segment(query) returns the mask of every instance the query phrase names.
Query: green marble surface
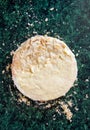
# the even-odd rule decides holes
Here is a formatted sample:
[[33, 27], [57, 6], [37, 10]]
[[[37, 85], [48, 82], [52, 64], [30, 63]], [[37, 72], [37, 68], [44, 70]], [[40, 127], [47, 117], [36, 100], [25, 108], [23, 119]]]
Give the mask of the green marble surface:
[[[58, 130], [90, 130], [90, 0], [0, 0], [0, 130]], [[12, 50], [16, 50], [20, 44], [30, 37], [36, 35], [46, 35], [55, 37], [64, 40], [76, 56], [78, 67], [78, 77], [76, 82], [70, 90], [65, 96], [55, 100], [43, 103], [37, 102], [31, 101], [33, 100], [28, 99], [28, 103], [21, 101], [19, 91], [15, 87], [12, 80], [11, 75], [11, 70], [6, 66], [11, 64], [12, 60], [12, 56], [10, 54]], [[68, 105], [68, 109], [72, 112], [73, 115], [71, 120], [68, 120], [61, 106], [60, 102], [63, 102]], [[67, 103], [72, 102], [71, 106]]]

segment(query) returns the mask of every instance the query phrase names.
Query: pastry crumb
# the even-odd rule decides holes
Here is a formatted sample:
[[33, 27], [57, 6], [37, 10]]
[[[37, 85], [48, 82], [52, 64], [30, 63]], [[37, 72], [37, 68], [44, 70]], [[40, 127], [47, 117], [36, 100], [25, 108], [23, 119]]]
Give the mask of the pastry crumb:
[[68, 104], [71, 108], [73, 104], [71, 100], [69, 102], [68, 100]]
[[14, 51], [12, 50], [10, 53], [11, 56], [14, 55]]
[[46, 105], [46, 108], [51, 108], [51, 104], [47, 104], [49, 105]]
[[62, 108], [64, 112], [63, 112], [66, 116], [67, 120], [70, 120], [71, 121], [73, 114], [70, 109], [69, 109], [67, 104], [64, 104], [62, 101], [61, 104], [61, 108]]
[[11, 66], [11, 64], [8, 64], [6, 67], [6, 71], [10, 71], [9, 70]]
[[2, 74], [6, 73], [5, 72], [5, 70], [2, 70]]
[[19, 96], [18, 101], [20, 103], [24, 103], [28, 105], [29, 107], [30, 105], [30, 101], [24, 96], [20, 94], [17, 95]]

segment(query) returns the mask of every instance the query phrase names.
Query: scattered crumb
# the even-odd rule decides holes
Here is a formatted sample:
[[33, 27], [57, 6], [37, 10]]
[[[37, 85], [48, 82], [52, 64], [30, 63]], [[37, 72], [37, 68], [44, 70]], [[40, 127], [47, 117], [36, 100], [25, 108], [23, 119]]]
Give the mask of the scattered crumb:
[[5, 72], [5, 70], [2, 70], [2, 74], [6, 73]]
[[77, 94], [77, 92], [75, 91], [72, 93]]
[[61, 106], [63, 110], [65, 115], [66, 115], [67, 120], [70, 120], [70, 122], [73, 115], [71, 111], [68, 107], [68, 105], [63, 103], [64, 102], [61, 102]]
[[10, 53], [11, 56], [14, 55], [15, 52], [12, 50]]
[[53, 118], [53, 120], [56, 120], [56, 118]]
[[10, 58], [8, 57], [10, 56], [6, 56], [6, 59]]
[[2, 85], [4, 83], [3, 79], [2, 81]]
[[51, 104], [48, 104], [48, 106], [47, 104], [45, 108], [51, 108]]
[[18, 94], [19, 98], [18, 97], [18, 102], [22, 103], [23, 102], [27, 104], [29, 106], [30, 106], [30, 102], [26, 97], [21, 94]]
[[37, 32], [35, 31], [33, 31], [33, 34], [37, 34]]
[[77, 58], [79, 54], [77, 52], [76, 56]]
[[68, 100], [68, 104], [71, 108], [73, 104], [71, 100], [69, 102]]
[[56, 115], [54, 113], [53, 118], [53, 120], [56, 120]]
[[89, 98], [88, 94], [86, 94], [86, 98]]
[[89, 79], [86, 79], [85, 82], [89, 82]]
[[79, 110], [76, 106], [75, 109], [77, 112]]
[[48, 122], [46, 124], [48, 127]]
[[52, 11], [55, 9], [53, 7], [49, 9]]
[[12, 90], [11, 89], [11, 85], [9, 85], [10, 92], [12, 96], [14, 96]]
[[28, 23], [28, 27], [29, 26], [32, 24]]
[[46, 18], [45, 21], [46, 23], [48, 20], [48, 18]]
[[3, 46], [5, 46], [5, 43], [2, 43]]
[[75, 83], [74, 86], [78, 86], [78, 83]]
[[21, 45], [18, 44], [15, 46], [19, 47]]
[[57, 108], [56, 107], [56, 111], [60, 116], [61, 114], [61, 113], [59, 109]]
[[34, 26], [33, 22], [32, 24], [30, 24], [31, 27], [35, 27]]
[[22, 102], [26, 103], [27, 101], [28, 100], [24, 97], [20, 98], [18, 98], [20, 99], [17, 101]]
[[27, 105], [30, 106], [30, 101], [27, 101]]
[[11, 64], [8, 64], [6, 67], [6, 71], [10, 71], [9, 70], [11, 66]]
[[51, 34], [49, 33], [51, 32], [46, 32], [46, 34], [45, 35]]

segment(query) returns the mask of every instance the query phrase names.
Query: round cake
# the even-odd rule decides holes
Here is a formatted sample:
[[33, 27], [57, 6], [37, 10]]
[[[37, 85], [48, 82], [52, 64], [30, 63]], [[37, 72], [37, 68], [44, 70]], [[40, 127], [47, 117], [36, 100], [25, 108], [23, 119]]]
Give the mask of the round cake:
[[24, 95], [29, 98], [33, 100], [41, 101], [45, 101], [52, 100], [65, 95], [73, 85], [73, 84], [77, 77], [77, 63], [74, 55], [67, 45], [62, 41], [58, 39], [51, 37], [45, 36], [41, 36], [37, 35], [37, 36], [32, 37], [23, 43], [21, 45], [15, 52], [13, 57], [11, 69], [12, 69], [12, 77], [15, 84], [18, 90]]

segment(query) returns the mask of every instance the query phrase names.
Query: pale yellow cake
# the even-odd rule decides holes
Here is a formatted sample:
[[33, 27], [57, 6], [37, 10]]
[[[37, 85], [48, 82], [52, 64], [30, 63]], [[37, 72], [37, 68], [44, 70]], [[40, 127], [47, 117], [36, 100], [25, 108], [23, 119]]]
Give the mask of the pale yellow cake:
[[73, 85], [73, 84], [77, 77], [77, 63], [74, 55], [67, 45], [62, 41], [58, 39], [52, 37], [44, 36], [35, 36], [33, 37], [32, 37], [23, 43], [21, 45], [15, 52], [13, 57], [11, 69], [12, 69], [12, 77], [15, 84], [19, 91], [24, 95], [33, 100], [44, 101], [52, 100], [57, 98], [66, 94]]

